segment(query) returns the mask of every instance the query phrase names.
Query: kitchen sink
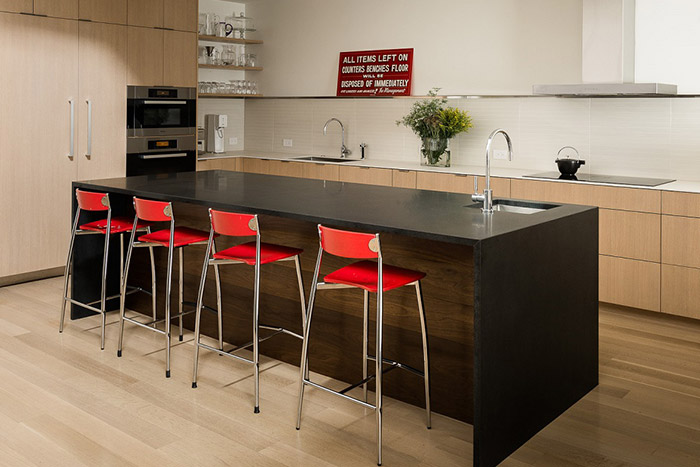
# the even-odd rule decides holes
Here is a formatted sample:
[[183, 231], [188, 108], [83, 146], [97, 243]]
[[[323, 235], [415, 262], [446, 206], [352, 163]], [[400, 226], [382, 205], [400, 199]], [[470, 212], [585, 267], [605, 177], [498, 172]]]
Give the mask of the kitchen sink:
[[338, 163], [353, 162], [357, 162], [358, 159], [334, 158], [330, 157], [318, 156], [305, 156], [301, 157], [297, 157], [293, 159], [297, 160], [301, 160], [319, 162], [331, 162]]
[[[533, 202], [503, 199], [497, 199], [493, 201], [493, 208], [494, 212], [504, 212], [520, 214], [532, 214], [542, 212], [552, 208], [557, 207], [557, 205]], [[468, 205], [468, 208], [480, 209], [484, 206], [481, 202], [476, 204]]]

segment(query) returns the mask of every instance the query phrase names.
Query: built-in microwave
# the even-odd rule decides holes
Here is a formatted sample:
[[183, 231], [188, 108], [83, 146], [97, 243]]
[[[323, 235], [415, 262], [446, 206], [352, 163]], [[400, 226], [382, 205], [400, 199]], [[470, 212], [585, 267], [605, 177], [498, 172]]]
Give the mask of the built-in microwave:
[[165, 87], [127, 86], [127, 137], [174, 135], [196, 135], [196, 88]]

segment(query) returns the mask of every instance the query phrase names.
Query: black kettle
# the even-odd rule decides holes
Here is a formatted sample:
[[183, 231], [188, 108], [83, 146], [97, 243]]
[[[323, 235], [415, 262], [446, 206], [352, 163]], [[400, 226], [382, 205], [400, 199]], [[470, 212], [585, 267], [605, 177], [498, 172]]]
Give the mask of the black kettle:
[[585, 165], [585, 160], [578, 159], [579, 155], [578, 151], [572, 146], [564, 146], [558, 151], [557, 156], [565, 149], [573, 149], [576, 153], [577, 159], [568, 158], [557, 158], [555, 161], [561, 174], [568, 176], [572, 176], [576, 173], [580, 166]]

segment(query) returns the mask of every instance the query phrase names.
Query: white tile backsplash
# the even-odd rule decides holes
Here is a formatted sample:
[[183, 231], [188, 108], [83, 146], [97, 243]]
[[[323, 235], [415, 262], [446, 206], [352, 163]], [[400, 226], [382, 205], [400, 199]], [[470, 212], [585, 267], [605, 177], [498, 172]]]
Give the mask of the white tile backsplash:
[[[494, 161], [493, 166], [546, 171], [556, 171], [555, 159], [558, 149], [566, 145], [575, 146], [586, 163], [582, 171], [602, 174], [675, 178], [685, 180], [700, 180], [700, 99], [690, 97], [668, 98], [568, 98], [546, 97], [497, 97], [473, 99], [465, 98], [450, 100], [448, 104], [469, 111], [475, 126], [467, 133], [459, 135], [451, 141], [453, 165], [480, 165], [484, 163], [486, 139], [495, 128], [504, 128], [511, 136], [514, 146], [513, 162]], [[416, 98], [381, 99], [377, 98], [329, 99], [253, 99], [245, 101], [245, 149], [333, 155], [339, 150], [340, 134], [338, 125], [329, 126], [328, 136], [322, 133], [323, 124], [330, 117], [340, 118], [346, 126], [346, 145], [359, 157], [359, 143], [367, 142], [367, 158], [378, 160], [417, 161], [421, 141], [408, 129], [395, 123], [409, 111]], [[494, 143], [494, 149], [505, 149], [505, 141], [500, 137]], [[293, 148], [282, 147], [282, 138], [294, 139]]]

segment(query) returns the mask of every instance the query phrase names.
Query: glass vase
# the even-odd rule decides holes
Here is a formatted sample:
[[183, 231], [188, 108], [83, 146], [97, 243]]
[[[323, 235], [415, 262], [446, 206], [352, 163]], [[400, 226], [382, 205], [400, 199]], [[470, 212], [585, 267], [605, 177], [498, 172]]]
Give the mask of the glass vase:
[[427, 166], [444, 167], [450, 167], [451, 159], [451, 154], [449, 146], [449, 139], [445, 138], [423, 138], [420, 150], [421, 156], [421, 165]]

